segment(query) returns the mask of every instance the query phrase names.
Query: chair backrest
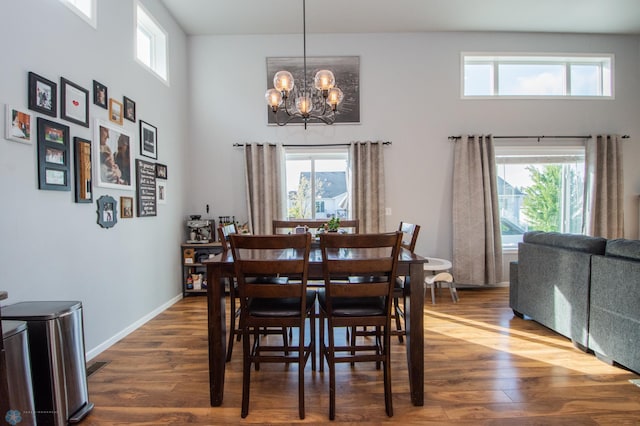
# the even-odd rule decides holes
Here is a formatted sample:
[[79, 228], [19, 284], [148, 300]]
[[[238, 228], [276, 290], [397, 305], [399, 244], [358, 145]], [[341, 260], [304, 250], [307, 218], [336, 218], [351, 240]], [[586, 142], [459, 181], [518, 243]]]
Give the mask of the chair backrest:
[[[330, 310], [331, 297], [345, 297], [354, 298], [384, 296], [388, 307], [392, 296], [402, 235], [401, 231], [393, 233], [373, 234], [344, 234], [326, 233], [320, 235], [320, 244], [323, 260], [323, 272], [328, 305]], [[357, 276], [376, 277], [375, 279], [356, 282], [348, 282], [344, 280], [344, 276]]]
[[[309, 233], [303, 234], [281, 235], [254, 235], [230, 234], [230, 240], [240, 297], [244, 301], [254, 297], [261, 298], [281, 298], [294, 297], [301, 298], [304, 309], [308, 271], [311, 237]], [[294, 277], [294, 280], [288, 280], [286, 285], [273, 280], [273, 277]]]
[[219, 224], [218, 229], [218, 233], [219, 239], [222, 245], [223, 250], [226, 251], [230, 248], [229, 241], [231, 234], [237, 234], [238, 232], [235, 223], [224, 224]]
[[420, 225], [413, 224], [401, 221], [399, 227], [399, 231], [403, 233], [402, 242], [401, 246], [409, 251], [413, 252], [417, 241], [420, 229]]
[[[272, 225], [272, 230], [273, 234], [285, 234], [294, 233], [297, 226], [307, 226], [314, 234], [316, 230], [324, 225], [330, 219], [292, 219], [290, 220], [273, 220]], [[340, 219], [340, 228], [349, 230], [350, 233], [359, 234], [359, 219]]]

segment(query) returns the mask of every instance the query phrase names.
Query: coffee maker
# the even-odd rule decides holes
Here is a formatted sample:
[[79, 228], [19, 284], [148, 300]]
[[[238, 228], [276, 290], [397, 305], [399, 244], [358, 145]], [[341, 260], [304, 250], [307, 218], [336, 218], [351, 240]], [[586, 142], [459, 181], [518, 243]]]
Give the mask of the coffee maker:
[[208, 243], [214, 241], [214, 220], [210, 219], [200, 219], [200, 216], [191, 216], [189, 221], [187, 219], [187, 243]]

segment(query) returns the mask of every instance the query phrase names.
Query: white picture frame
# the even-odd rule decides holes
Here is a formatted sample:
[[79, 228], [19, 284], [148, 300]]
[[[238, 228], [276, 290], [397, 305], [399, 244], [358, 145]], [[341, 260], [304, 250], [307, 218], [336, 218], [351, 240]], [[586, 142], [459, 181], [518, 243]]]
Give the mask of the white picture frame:
[[126, 131], [121, 127], [114, 125], [102, 120], [96, 119], [94, 127], [94, 137], [92, 153], [93, 157], [94, 180], [97, 186], [101, 187], [133, 191], [135, 188], [135, 169], [133, 165], [133, 156], [132, 145], [134, 140], [131, 134]]
[[22, 109], [14, 107], [6, 103], [5, 108], [6, 115], [5, 126], [5, 139], [25, 144], [33, 144], [33, 118], [31, 114]]
[[157, 188], [157, 192], [156, 190], [157, 198], [157, 203], [160, 204], [167, 204], [167, 182], [158, 180], [157, 182], [156, 180]]

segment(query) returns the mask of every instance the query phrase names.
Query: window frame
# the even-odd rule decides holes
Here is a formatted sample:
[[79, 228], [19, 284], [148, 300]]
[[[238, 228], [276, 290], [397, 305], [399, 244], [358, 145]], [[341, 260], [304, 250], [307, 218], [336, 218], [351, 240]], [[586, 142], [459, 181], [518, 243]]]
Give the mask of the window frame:
[[[615, 99], [615, 75], [614, 71], [615, 55], [594, 53], [586, 54], [566, 53], [507, 53], [485, 52], [461, 52], [460, 59], [460, 95], [462, 100], [511, 99], [542, 99], [611, 100]], [[564, 67], [564, 89], [562, 95], [530, 95], [525, 94], [513, 95], [499, 94], [500, 65], [514, 65], [512, 64], [527, 65], [560, 65]], [[600, 95], [583, 95], [571, 94], [572, 66], [577, 65], [599, 65], [599, 87]], [[491, 65], [492, 79], [492, 95], [465, 95], [466, 73], [466, 65], [478, 65]], [[608, 62], [608, 77], [605, 70], [607, 69], [606, 62]]]
[[62, 3], [73, 12], [91, 26], [92, 28], [97, 29], [97, 0], [89, 0], [90, 6], [90, 16], [84, 13], [85, 12], [76, 5], [74, 0], [58, 0]]
[[[170, 85], [169, 74], [169, 36], [167, 32], [158, 22], [155, 18], [140, 1], [134, 1], [134, 38], [133, 42], [134, 46], [134, 57], [135, 61], [168, 86]], [[140, 57], [138, 51], [138, 31], [142, 31], [144, 34], [149, 36], [150, 44], [149, 54], [150, 60], [150, 64], [145, 63]]]

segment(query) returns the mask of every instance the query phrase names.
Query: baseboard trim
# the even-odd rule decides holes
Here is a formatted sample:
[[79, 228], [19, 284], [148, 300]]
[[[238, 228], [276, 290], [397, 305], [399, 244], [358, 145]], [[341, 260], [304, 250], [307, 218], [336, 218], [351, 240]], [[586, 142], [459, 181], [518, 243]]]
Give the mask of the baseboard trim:
[[143, 317], [129, 326], [105, 341], [94, 348], [86, 352], [86, 360], [89, 361], [128, 335], [179, 301], [183, 298], [183, 294], [179, 294]]

